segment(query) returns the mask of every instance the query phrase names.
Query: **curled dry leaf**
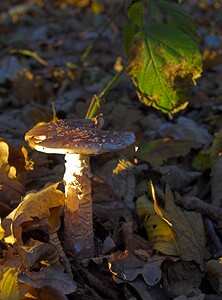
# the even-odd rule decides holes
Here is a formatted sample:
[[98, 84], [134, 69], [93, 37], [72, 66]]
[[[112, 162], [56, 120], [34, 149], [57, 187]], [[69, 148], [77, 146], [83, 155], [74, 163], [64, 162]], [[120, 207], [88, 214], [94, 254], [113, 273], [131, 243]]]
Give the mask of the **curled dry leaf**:
[[181, 197], [176, 191], [175, 195], [176, 199], [175, 198], [176, 204], [177, 204], [188, 210], [193, 210], [202, 214], [205, 215], [209, 216], [212, 219], [217, 222], [221, 222], [222, 218], [222, 209], [219, 207], [215, 205], [209, 204], [202, 200], [196, 197], [189, 196]]
[[68, 294], [73, 293], [76, 289], [76, 284], [71, 277], [63, 272], [63, 268], [59, 267], [44, 267], [46, 268], [42, 268], [39, 272], [26, 272], [25, 274], [21, 274], [19, 277], [20, 281], [21, 280], [25, 283], [30, 285], [35, 288], [41, 288], [49, 286], [54, 288], [56, 290], [63, 294]]
[[132, 253], [126, 250], [125, 252], [118, 251], [112, 254], [109, 260], [109, 268], [111, 272], [114, 276], [113, 275], [114, 280], [118, 283], [129, 281], [133, 281], [140, 274], [142, 275], [147, 285], [152, 286], [156, 284], [160, 281], [161, 277], [161, 271], [160, 267], [162, 263], [165, 259], [165, 257], [155, 256], [151, 258], [151, 257], [145, 262]]
[[7, 242], [14, 243], [16, 240], [21, 246], [23, 243], [22, 236], [22, 232], [33, 229], [43, 226], [47, 232], [52, 232], [57, 231], [60, 226], [60, 216], [63, 209], [64, 201], [64, 193], [58, 189], [59, 182], [58, 182], [40, 190], [39, 192], [32, 192], [26, 195], [18, 207], [14, 210], [3, 220], [2, 225], [6, 233], [5, 236]]
[[105, 299], [110, 299], [117, 300], [119, 299], [118, 294], [112, 285], [112, 280], [110, 283], [106, 276], [101, 274], [99, 267], [97, 267], [97, 270], [95, 274], [94, 274], [87, 269], [89, 268], [82, 268], [81, 266], [81, 272], [84, 273], [84, 274], [92, 287], [102, 295], [103, 295]]
[[33, 240], [29, 240], [28, 245], [26, 246], [18, 246], [17, 248], [18, 252], [22, 259], [22, 264], [24, 268], [28, 270], [32, 268], [34, 265], [38, 263], [40, 267], [44, 265], [49, 266], [53, 266], [60, 265], [59, 260], [59, 255], [57, 250], [56, 247], [51, 244]]

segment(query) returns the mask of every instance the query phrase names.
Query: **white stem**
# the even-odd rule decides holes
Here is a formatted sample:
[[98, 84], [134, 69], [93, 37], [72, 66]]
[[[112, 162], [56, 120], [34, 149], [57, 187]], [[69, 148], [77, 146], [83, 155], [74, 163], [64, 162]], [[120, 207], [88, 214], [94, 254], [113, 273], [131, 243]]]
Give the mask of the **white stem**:
[[64, 157], [66, 161], [65, 166], [66, 170], [64, 176], [66, 198], [64, 212], [64, 226], [65, 244], [72, 253], [76, 255], [77, 259], [82, 259], [88, 257], [92, 257], [94, 253], [94, 237], [93, 228], [92, 209], [91, 186], [91, 174], [89, 160], [89, 156], [80, 154], [68, 154]]

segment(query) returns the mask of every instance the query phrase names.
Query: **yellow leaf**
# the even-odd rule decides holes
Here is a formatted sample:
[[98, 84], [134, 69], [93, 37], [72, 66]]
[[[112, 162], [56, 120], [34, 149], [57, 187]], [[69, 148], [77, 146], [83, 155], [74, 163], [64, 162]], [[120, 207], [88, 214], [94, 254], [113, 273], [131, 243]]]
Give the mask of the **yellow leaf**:
[[9, 151], [9, 147], [7, 143], [3, 141], [0, 141], [0, 169], [3, 165], [7, 165], [8, 163]]
[[0, 266], [0, 299], [5, 300], [15, 300], [19, 299], [19, 295], [18, 276], [18, 272], [17, 268], [6, 267]]
[[4, 238], [4, 236], [5, 232], [1, 224], [1, 218], [0, 221], [0, 240]]
[[23, 153], [25, 161], [25, 169], [28, 170], [33, 170], [34, 168], [34, 163], [30, 158], [29, 160], [28, 153], [28, 152], [24, 146], [22, 146], [21, 151]]
[[153, 203], [147, 199], [145, 195], [137, 199], [137, 211], [139, 216], [145, 216], [143, 223], [147, 233], [148, 238], [151, 243], [153, 248], [167, 255], [179, 255], [176, 237], [175, 233], [165, 220], [162, 219], [155, 211]]
[[149, 183], [149, 186], [151, 193], [152, 198], [154, 203], [154, 207], [155, 211], [161, 218], [162, 219], [170, 226], [172, 226], [172, 225], [168, 220], [164, 218], [162, 211], [159, 207], [157, 203], [157, 202], [156, 198], [155, 193], [154, 187], [151, 180]]
[[22, 231], [26, 230], [27, 231], [33, 229], [31, 228], [45, 227], [45, 230], [52, 232], [57, 231], [60, 225], [60, 216], [62, 212], [64, 204], [64, 193], [57, 188], [60, 182], [58, 182], [47, 187], [37, 192], [32, 192], [26, 195], [23, 200], [16, 209], [15, 209], [4, 219], [2, 223], [3, 227], [6, 232], [5, 237], [6, 235], [5, 241], [9, 239], [16, 239], [19, 244], [23, 244], [22, 239]]

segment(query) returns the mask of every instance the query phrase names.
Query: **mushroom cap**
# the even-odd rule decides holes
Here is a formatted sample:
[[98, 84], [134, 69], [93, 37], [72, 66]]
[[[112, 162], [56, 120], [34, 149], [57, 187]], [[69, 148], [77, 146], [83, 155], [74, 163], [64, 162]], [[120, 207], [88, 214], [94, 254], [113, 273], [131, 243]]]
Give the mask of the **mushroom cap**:
[[29, 145], [39, 151], [48, 153], [69, 154], [96, 154], [123, 149], [135, 143], [135, 135], [130, 132], [105, 131], [98, 129], [103, 121], [99, 120], [99, 127], [97, 118], [92, 119], [86, 119], [74, 120], [68, 119], [48, 122], [48, 123], [39, 123], [26, 133], [25, 138]]

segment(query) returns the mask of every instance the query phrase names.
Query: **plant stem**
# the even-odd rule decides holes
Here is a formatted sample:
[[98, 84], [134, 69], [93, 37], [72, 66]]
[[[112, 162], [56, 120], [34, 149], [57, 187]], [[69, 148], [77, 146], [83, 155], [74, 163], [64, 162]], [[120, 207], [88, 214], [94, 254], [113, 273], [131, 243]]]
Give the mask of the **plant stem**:
[[114, 85], [122, 75], [125, 71], [126, 67], [125, 65], [112, 79], [107, 85], [104, 89], [98, 96], [96, 95], [94, 95], [92, 99], [88, 110], [85, 118], [90, 118], [88, 119], [95, 117], [100, 106], [102, 101], [104, 100], [104, 97]]

